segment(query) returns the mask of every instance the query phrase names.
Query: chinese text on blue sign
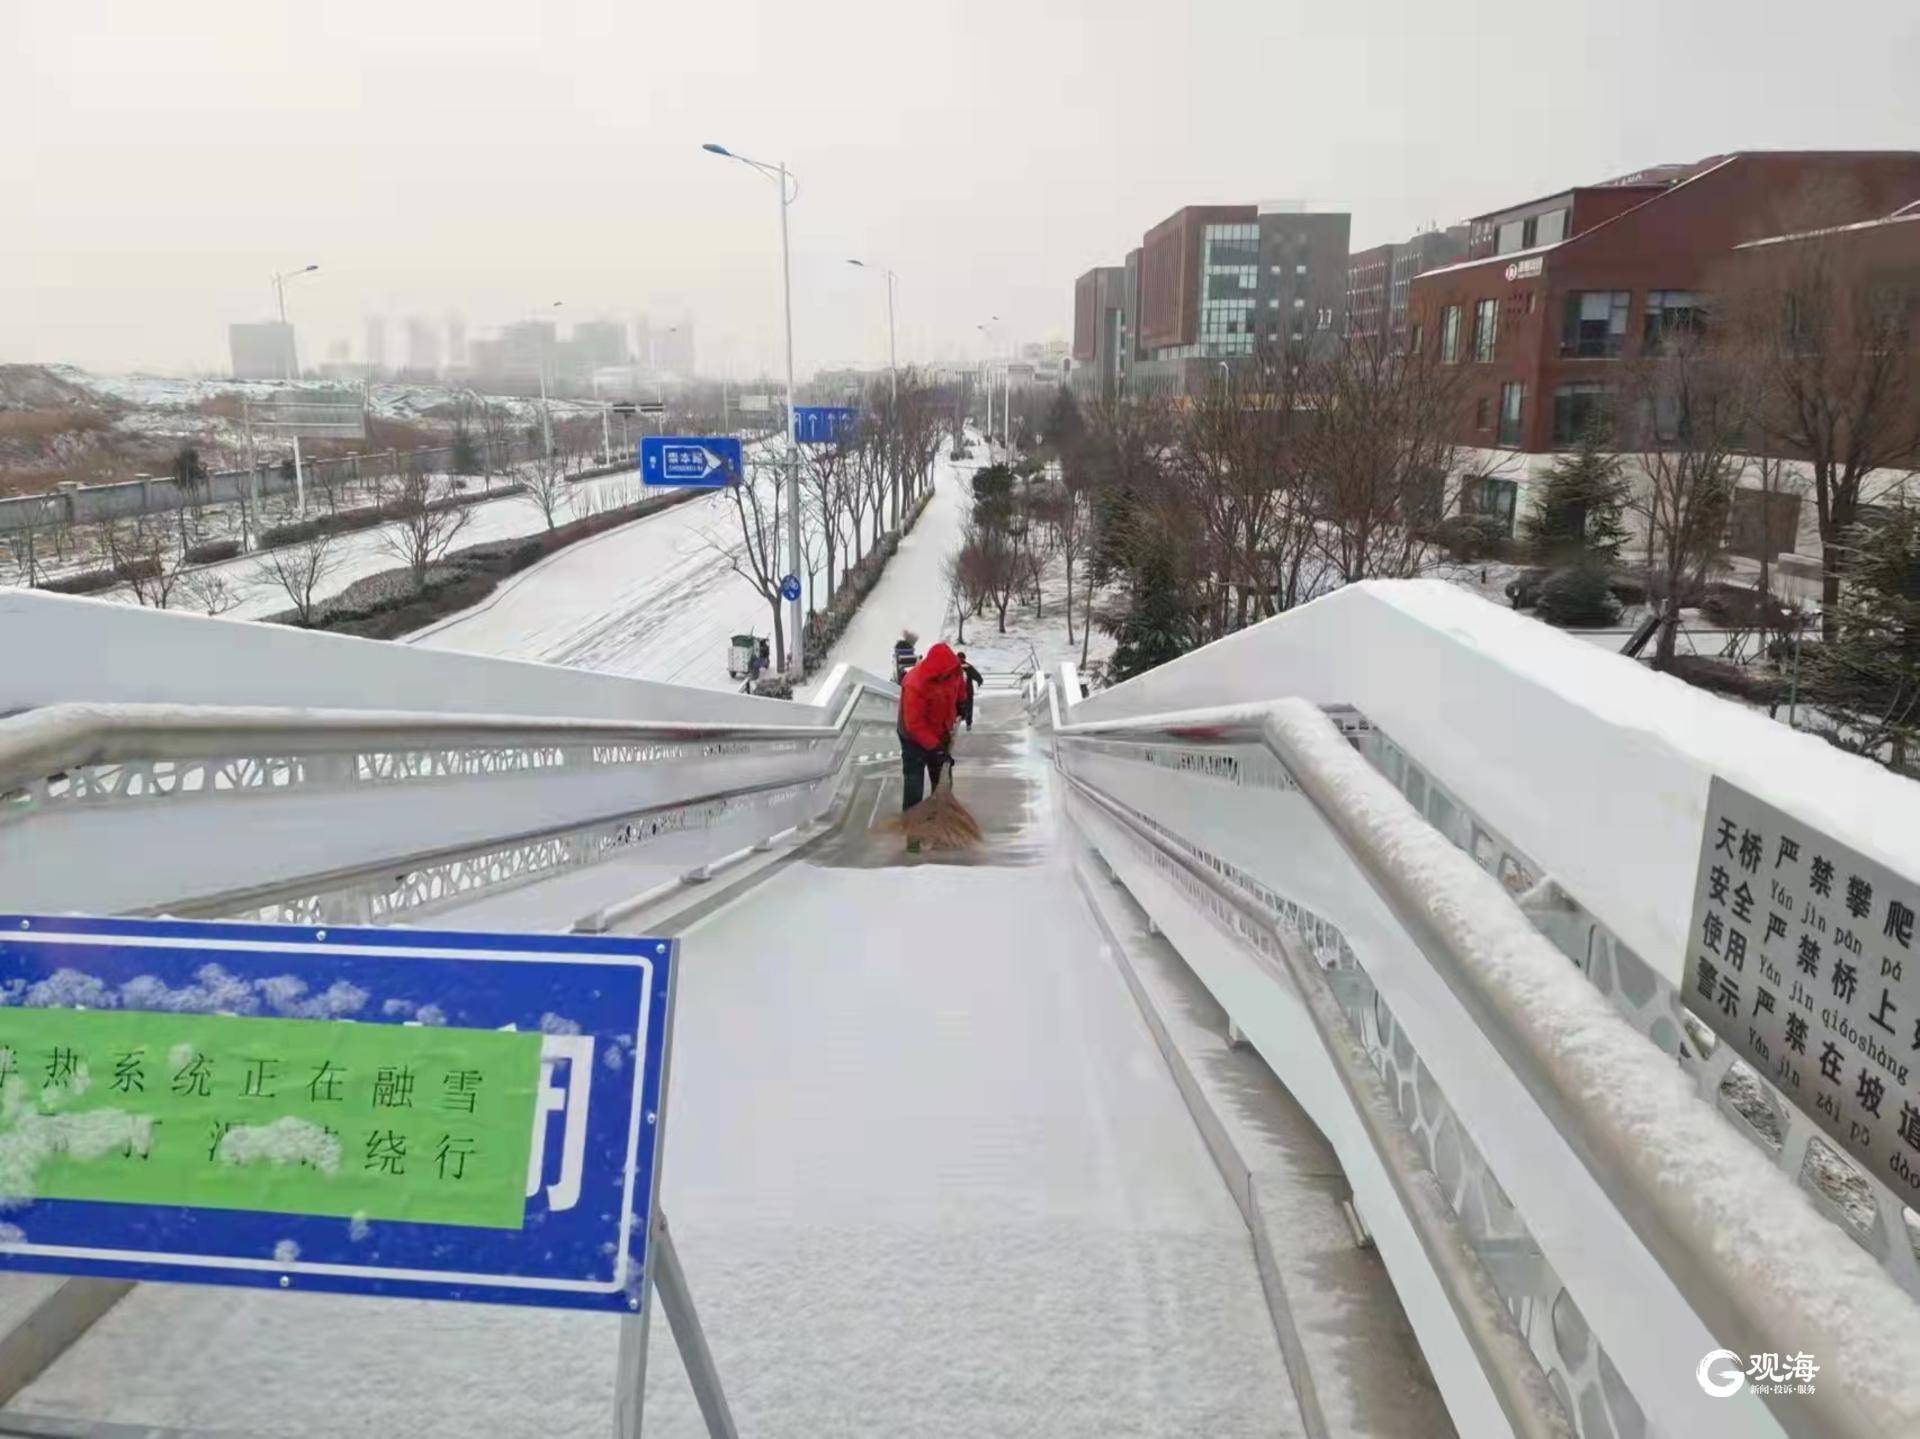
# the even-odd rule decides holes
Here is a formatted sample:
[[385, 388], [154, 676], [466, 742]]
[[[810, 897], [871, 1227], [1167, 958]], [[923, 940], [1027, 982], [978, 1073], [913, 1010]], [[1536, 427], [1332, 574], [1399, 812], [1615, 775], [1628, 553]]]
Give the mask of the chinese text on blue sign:
[[0, 924], [0, 1195], [7, 1209], [0, 1268], [631, 1311], [643, 1304], [657, 1181], [660, 1089], [669, 1038], [673, 949], [669, 941], [605, 936], [495, 934], [4, 915]]

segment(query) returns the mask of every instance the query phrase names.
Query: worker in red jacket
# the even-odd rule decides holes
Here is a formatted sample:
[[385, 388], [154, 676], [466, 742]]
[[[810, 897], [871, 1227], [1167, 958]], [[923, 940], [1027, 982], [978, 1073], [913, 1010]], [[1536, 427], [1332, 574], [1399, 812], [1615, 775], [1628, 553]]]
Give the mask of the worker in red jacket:
[[936, 642], [902, 680], [897, 730], [901, 742], [903, 766], [903, 810], [910, 809], [923, 799], [929, 781], [937, 789], [942, 769], [951, 764], [949, 748], [956, 721], [963, 686], [960, 661], [945, 643]]

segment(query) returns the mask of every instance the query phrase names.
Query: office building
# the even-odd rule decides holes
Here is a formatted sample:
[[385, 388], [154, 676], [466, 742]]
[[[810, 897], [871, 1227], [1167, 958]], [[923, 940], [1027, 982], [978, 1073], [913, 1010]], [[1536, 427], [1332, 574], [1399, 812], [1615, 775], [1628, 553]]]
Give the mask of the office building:
[[[1293, 201], [1259, 205], [1186, 206], [1153, 227], [1122, 267], [1118, 281], [1096, 269], [1076, 282], [1075, 346], [1097, 371], [1102, 330], [1123, 336], [1108, 367], [1117, 390], [1189, 393], [1220, 381], [1223, 370], [1261, 353], [1337, 341], [1346, 320], [1349, 216], [1342, 212], [1314, 212]], [[1106, 381], [1097, 373], [1088, 383], [1097, 387]], [[1080, 313], [1084, 284], [1087, 314]]]
[[1454, 262], [1465, 255], [1469, 227], [1462, 225], [1447, 229], [1423, 232], [1404, 242], [1385, 244], [1352, 254], [1349, 259], [1347, 288], [1348, 308], [1346, 334], [1355, 341], [1374, 341], [1386, 336], [1403, 345], [1408, 335], [1408, 305], [1413, 277], [1426, 270]]
[[1739, 152], [1687, 166], [1664, 166], [1607, 184], [1578, 186], [1477, 217], [1471, 222], [1468, 258], [1412, 279], [1410, 308], [1415, 334], [1443, 363], [1472, 367], [1458, 438], [1462, 444], [1539, 454], [1570, 445], [1592, 417], [1609, 411], [1620, 393], [1622, 367], [1676, 330], [1705, 324], [1711, 278], [1744, 242], [1779, 234], [1783, 218], [1817, 199], [1823, 224], [1837, 226], [1888, 218], [1920, 195], [1920, 152]]
[[377, 375], [384, 371], [387, 365], [386, 344], [386, 327], [384, 318], [379, 316], [367, 316], [364, 327], [364, 358], [370, 375]]
[[405, 322], [406, 354], [405, 373], [420, 378], [432, 378], [440, 372], [442, 360], [440, 329], [426, 316], [408, 316]]
[[278, 321], [232, 324], [229, 328], [230, 357], [233, 377], [239, 379], [288, 379], [297, 377], [299, 372], [294, 330], [290, 323]]
[[1103, 266], [1088, 271], [1076, 280], [1072, 350], [1072, 384], [1077, 394], [1089, 399], [1110, 399], [1122, 391], [1127, 375], [1130, 338], [1124, 304], [1127, 269], [1123, 266]]

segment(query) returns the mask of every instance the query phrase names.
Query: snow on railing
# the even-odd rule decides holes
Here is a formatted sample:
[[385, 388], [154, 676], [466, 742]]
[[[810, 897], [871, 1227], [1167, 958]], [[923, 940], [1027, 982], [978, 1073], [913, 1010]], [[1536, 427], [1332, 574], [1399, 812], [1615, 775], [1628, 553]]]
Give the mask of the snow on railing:
[[[1462, 1432], [1529, 1432], [1514, 1420], [1528, 1398], [1500, 1374], [1498, 1336], [1460, 1337], [1487, 1325], [1434, 1257], [1446, 1250], [1355, 1115], [1358, 1099], [1328, 1076], [1342, 1045], [1359, 1042], [1474, 1254], [1579, 1433], [1886, 1435], [1920, 1432], [1914, 1303], [1695, 1092], [1678, 1067], [1573, 970], [1501, 883], [1438, 829], [1356, 751], [1378, 742], [1364, 715], [1329, 715], [1303, 700], [1083, 719], [1068, 675], [1047, 691], [1056, 761], [1070, 781], [1070, 806], [1084, 831], [1334, 1143]], [[1719, 1347], [1745, 1355], [1806, 1351], [1822, 1366], [1814, 1393], [1711, 1398], [1695, 1381], [1694, 1366]], [[1336, 998], [1342, 1033], [1309, 1023], [1300, 977]]]
[[[825, 814], [861, 760], [889, 751], [897, 691], [844, 665], [831, 674], [816, 704], [764, 701], [464, 656], [433, 656], [440, 703], [467, 694], [515, 706], [504, 713], [354, 705], [373, 693], [415, 704], [430, 696], [415, 684], [386, 684], [391, 660], [420, 661], [418, 650], [275, 631], [261, 663], [155, 676], [151, 685], [171, 703], [127, 703], [125, 675], [89, 676], [70, 665], [73, 701], [32, 705], [0, 721], [0, 905], [108, 913], [148, 911], [375, 923], [427, 917], [487, 896], [619, 859], [699, 879], [719, 860]], [[92, 606], [79, 618], [151, 667], [139, 641], [178, 646], [175, 663], [204, 666], [206, 645], [258, 646], [263, 627], [146, 614], [119, 606]], [[28, 653], [46, 637], [31, 626], [38, 607], [0, 604], [0, 644]], [[54, 603], [54, 629], [73, 617], [72, 601]], [[45, 701], [44, 676], [21, 686]]]

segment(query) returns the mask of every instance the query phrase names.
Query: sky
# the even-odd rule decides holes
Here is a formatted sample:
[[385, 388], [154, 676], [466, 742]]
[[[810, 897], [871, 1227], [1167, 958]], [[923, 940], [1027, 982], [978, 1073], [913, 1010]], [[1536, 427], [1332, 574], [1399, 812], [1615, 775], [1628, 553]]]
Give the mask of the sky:
[[701, 369], [744, 379], [782, 366], [779, 212], [774, 182], [699, 148], [707, 140], [793, 169], [800, 191], [790, 210], [795, 361], [800, 371], [887, 359], [886, 284], [848, 258], [895, 269], [900, 360], [963, 359], [1069, 333], [1074, 276], [1122, 258], [1147, 228], [1182, 205], [1289, 199], [1351, 213], [1354, 250], [1580, 182], [1739, 148], [1920, 148], [1920, 6], [1905, 0], [1556, 0], [1380, 0], [1368, 5], [1267, 0], [516, 0], [0, 1], [0, 265], [0, 361], [67, 362], [102, 371], [219, 372], [228, 323], [272, 316], [272, 273], [318, 264], [286, 290], [305, 358], [345, 340], [360, 358], [365, 316], [462, 313], [473, 335], [562, 303], [561, 317], [692, 321]]

